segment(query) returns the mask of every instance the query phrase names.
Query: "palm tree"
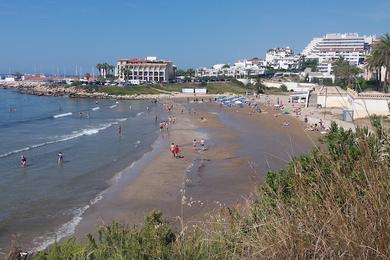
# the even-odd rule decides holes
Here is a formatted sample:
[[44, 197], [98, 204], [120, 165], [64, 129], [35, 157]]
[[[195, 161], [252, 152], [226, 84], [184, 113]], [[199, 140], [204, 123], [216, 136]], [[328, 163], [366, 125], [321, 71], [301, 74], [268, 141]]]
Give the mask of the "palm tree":
[[384, 64], [384, 62], [383, 57], [380, 56], [378, 52], [374, 50], [371, 53], [366, 59], [368, 69], [372, 71], [375, 71], [376, 81], [377, 89], [378, 91], [380, 87], [381, 88], [382, 75], [381, 71]]
[[350, 87], [352, 86], [352, 82], [355, 80], [357, 75], [361, 73], [361, 71], [357, 66], [351, 65], [348, 61], [343, 59], [344, 58], [339, 58], [334, 64], [334, 73], [336, 77], [336, 78], [340, 79], [346, 83], [346, 87]]
[[103, 64], [98, 63], [96, 66], [96, 68], [99, 72], [99, 76], [102, 77], [103, 73], [102, 70], [103, 72]]
[[381, 37], [378, 45], [374, 47], [374, 51], [378, 52], [377, 53], [378, 59], [382, 60], [385, 68], [385, 75], [384, 73], [385, 78], [384, 79], [385, 87], [388, 88], [390, 83], [390, 34], [388, 33], [387, 33]]

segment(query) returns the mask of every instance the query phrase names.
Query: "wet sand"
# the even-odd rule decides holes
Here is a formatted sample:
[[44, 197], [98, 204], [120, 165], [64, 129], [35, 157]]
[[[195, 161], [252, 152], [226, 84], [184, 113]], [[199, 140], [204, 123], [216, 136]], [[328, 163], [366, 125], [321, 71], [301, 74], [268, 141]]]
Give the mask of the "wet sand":
[[[188, 103], [184, 100], [176, 100], [173, 112], [177, 119], [177, 123], [171, 126], [168, 133], [162, 133], [156, 149], [145, 158], [144, 162], [124, 170], [122, 179], [112, 186], [112, 191], [106, 193], [102, 200], [91, 207], [86, 213], [76, 230], [76, 237], [84, 237], [86, 233], [93, 232], [98, 224], [109, 223], [115, 220], [130, 224], [142, 224], [144, 216], [153, 210], [161, 210], [168, 221], [179, 224], [181, 218], [186, 222], [196, 220], [201, 220], [205, 213], [211, 212], [227, 205], [233, 205], [244, 202], [253, 192], [268, 170], [276, 170], [284, 167], [292, 156], [307, 152], [312, 148], [317, 137], [304, 131], [303, 123], [287, 115], [279, 115], [271, 110], [260, 113], [250, 114], [250, 108], [221, 108], [215, 103]], [[169, 145], [172, 141], [181, 147], [184, 158], [176, 159], [172, 157], [169, 151]], [[191, 142], [195, 137], [198, 141], [202, 137], [206, 139], [206, 150], [194, 149]], [[285, 121], [290, 122], [288, 127], [282, 126]]]

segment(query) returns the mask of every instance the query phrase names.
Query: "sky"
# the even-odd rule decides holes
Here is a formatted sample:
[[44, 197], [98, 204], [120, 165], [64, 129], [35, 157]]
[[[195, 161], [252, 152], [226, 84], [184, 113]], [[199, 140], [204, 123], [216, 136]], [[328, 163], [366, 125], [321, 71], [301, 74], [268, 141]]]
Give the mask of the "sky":
[[118, 58], [127, 58], [153, 56], [173, 61], [180, 68], [194, 68], [208, 66], [218, 63], [231, 63], [241, 58], [265, 57], [265, 53], [269, 48], [290, 46], [297, 54], [309, 43], [312, 38], [335, 32], [355, 32], [368, 35], [374, 34], [378, 36], [390, 31], [390, 0], [294, 0], [275, 0], [271, 1], [253, 0], [116, 0], [109, 1], [99, 0], [0, 0], [0, 73], [35, 73], [70, 74], [75, 72], [77, 66], [78, 73], [97, 73], [94, 68], [97, 63], [107, 62], [114, 65]]

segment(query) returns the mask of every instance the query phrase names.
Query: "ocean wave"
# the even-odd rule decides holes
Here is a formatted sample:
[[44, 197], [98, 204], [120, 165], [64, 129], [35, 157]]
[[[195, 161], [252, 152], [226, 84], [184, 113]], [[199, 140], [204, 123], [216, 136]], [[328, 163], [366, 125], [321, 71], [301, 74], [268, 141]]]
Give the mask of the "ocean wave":
[[109, 107], [110, 108], [112, 109], [118, 106], [116, 104]]
[[95, 111], [100, 109], [100, 107], [96, 107], [92, 108], [92, 111]]
[[46, 249], [50, 245], [61, 239], [74, 234], [75, 230], [77, 226], [82, 220], [82, 216], [88, 208], [89, 209], [92, 205], [94, 205], [103, 199], [104, 192], [106, 191], [102, 191], [92, 199], [90, 200], [88, 204], [83, 207], [77, 208], [73, 210], [72, 215], [73, 215], [71, 220], [67, 222], [62, 225], [54, 232], [49, 233], [43, 236], [36, 237], [33, 241], [33, 244], [38, 245], [32, 249], [31, 252], [41, 251]]
[[58, 114], [53, 116], [53, 118], [56, 118], [54, 119], [59, 118], [69, 116], [73, 114], [72, 112], [67, 112], [69, 113]]
[[145, 113], [143, 112], [139, 112], [139, 114], [138, 112], [136, 116], [138, 117], [142, 115], [143, 114]]
[[118, 119], [119, 122], [123, 122], [127, 120], [127, 118], [122, 118]]
[[103, 124], [95, 128], [82, 129], [78, 131], [73, 131], [72, 134], [67, 135], [59, 136], [55, 139], [54, 140], [32, 145], [22, 148], [18, 149], [2, 154], [0, 154], [0, 158], [8, 157], [8, 156], [32, 149], [38, 148], [44, 146], [67, 141], [80, 137], [85, 136], [90, 136], [98, 133], [114, 125], [117, 125], [120, 120], [117, 121]]
[[[30, 251], [33, 252], [40, 251], [44, 250], [50, 245], [63, 238], [71, 235], [74, 234], [76, 227], [80, 222], [82, 220], [82, 216], [86, 210], [91, 206], [89, 205], [83, 206], [85, 207], [75, 209], [73, 218], [69, 221], [61, 226], [57, 231], [47, 235], [38, 237], [33, 240], [33, 244], [37, 244], [39, 245], [35, 247]], [[42, 240], [44, 241], [39, 241]]]

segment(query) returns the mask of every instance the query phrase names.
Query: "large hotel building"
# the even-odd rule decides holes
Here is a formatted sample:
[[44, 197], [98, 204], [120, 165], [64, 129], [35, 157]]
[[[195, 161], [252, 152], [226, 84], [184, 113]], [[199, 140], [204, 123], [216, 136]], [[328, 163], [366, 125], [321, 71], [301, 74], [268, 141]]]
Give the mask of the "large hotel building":
[[115, 70], [115, 74], [120, 80], [127, 81], [151, 82], [169, 82], [175, 79], [175, 72], [176, 68], [171, 61], [158, 60], [156, 57], [148, 57], [144, 59], [137, 58], [129, 59], [122, 59], [118, 60]]
[[337, 59], [341, 57], [355, 65], [362, 64], [367, 53], [368, 45], [372, 42], [375, 37], [373, 36], [360, 36], [356, 33], [336, 33], [332, 34], [328, 34], [322, 37], [314, 38], [306, 47], [301, 54], [308, 58], [314, 58], [319, 59], [319, 63], [326, 61]]

